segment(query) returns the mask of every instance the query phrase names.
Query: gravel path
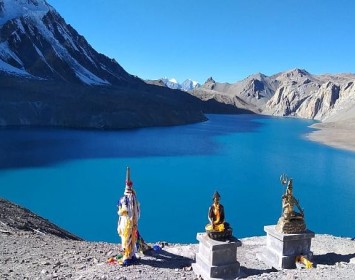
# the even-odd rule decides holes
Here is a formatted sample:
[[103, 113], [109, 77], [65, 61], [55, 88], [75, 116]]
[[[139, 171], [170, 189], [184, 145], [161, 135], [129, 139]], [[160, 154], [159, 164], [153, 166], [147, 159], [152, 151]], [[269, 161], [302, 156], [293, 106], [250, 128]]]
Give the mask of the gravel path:
[[[16, 228], [16, 224], [9, 224], [5, 221], [4, 216], [0, 216], [0, 279], [114, 279], [199, 279], [191, 269], [191, 264], [198, 249], [198, 244], [168, 244], [160, 243], [163, 248], [159, 251], [152, 251], [147, 255], [142, 255], [137, 264], [127, 267], [123, 267], [117, 264], [110, 264], [106, 262], [109, 257], [114, 256], [119, 252], [119, 244], [74, 240], [57, 236], [48, 230], [44, 232], [33, 228], [35, 224], [31, 224], [32, 230]], [[254, 279], [355, 279], [355, 240], [348, 238], [340, 238], [328, 235], [317, 235], [312, 241], [312, 247], [316, 268], [306, 269], [301, 266], [293, 270], [275, 271], [256, 258], [256, 254], [261, 251], [265, 243], [265, 237], [254, 237], [241, 239], [243, 246], [238, 248], [238, 259], [241, 264], [241, 278]]]

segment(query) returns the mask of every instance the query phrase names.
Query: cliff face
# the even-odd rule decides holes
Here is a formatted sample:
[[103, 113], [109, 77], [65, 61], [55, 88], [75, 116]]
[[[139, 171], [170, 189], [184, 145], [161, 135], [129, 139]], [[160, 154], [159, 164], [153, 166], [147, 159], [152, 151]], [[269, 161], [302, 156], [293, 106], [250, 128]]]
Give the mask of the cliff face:
[[201, 86], [193, 90], [191, 94], [203, 100], [209, 100], [214, 99], [220, 102], [233, 105], [239, 108], [250, 110], [259, 114], [266, 103], [274, 93], [277, 86], [278, 82], [273, 80], [266, 76], [260, 73], [258, 73], [248, 77], [243, 80], [233, 84], [227, 83], [221, 83], [217, 82], [211, 77]]
[[307, 73], [302, 73], [293, 71], [291, 78], [284, 74], [279, 75], [277, 79], [281, 82], [274, 95], [266, 104], [263, 113], [281, 116], [292, 116], [311, 119], [322, 120], [326, 120], [331, 116], [343, 113], [344, 106], [351, 108], [354, 103], [355, 90], [353, 85], [355, 80], [355, 75], [348, 75], [344, 74], [334, 75], [323, 75], [317, 76]]
[[200, 87], [191, 92], [191, 94], [203, 100], [207, 100], [214, 99], [220, 102], [251, 110], [257, 113], [279, 116], [292, 116], [296, 117], [320, 120], [326, 120], [344, 114], [344, 111], [352, 111], [355, 104], [355, 89], [354, 85], [355, 81], [355, 74], [323, 75], [313, 75], [304, 70], [298, 69], [294, 69], [269, 76], [258, 73], [250, 76], [243, 80], [233, 84], [216, 82], [211, 77]]

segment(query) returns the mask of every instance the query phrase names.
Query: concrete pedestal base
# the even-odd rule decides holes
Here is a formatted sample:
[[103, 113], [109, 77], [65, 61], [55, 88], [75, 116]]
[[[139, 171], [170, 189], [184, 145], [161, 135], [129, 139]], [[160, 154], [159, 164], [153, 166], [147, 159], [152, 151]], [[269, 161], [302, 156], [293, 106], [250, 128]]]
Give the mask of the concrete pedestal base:
[[308, 230], [303, 233], [295, 234], [285, 234], [278, 232], [275, 228], [275, 224], [270, 226], [265, 226], [264, 230], [267, 234], [266, 246], [263, 251], [259, 258], [267, 264], [276, 269], [289, 269], [296, 268], [295, 257], [301, 255], [305, 256], [307, 259], [311, 260], [313, 256], [312, 252], [310, 250], [311, 244], [311, 240], [315, 235], [313, 231]]
[[206, 233], [197, 233], [197, 239], [199, 242], [199, 250], [196, 256], [196, 263], [192, 264], [193, 270], [197, 275], [201, 275], [204, 280], [213, 279], [237, 279], [239, 275], [240, 269], [240, 265], [237, 259], [237, 247], [241, 246], [241, 242], [233, 237], [227, 241], [217, 241], [212, 239], [208, 237]]

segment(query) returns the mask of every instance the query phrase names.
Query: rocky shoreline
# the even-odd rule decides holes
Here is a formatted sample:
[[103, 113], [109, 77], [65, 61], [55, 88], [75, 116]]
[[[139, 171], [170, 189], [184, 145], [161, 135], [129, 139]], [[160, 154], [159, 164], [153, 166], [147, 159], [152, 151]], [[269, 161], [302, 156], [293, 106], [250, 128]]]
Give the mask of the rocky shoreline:
[[[165, 242], [159, 242], [162, 249], [158, 251], [151, 250], [147, 255], [141, 255], [136, 264], [128, 267], [107, 263], [108, 258], [116, 255], [120, 250], [119, 244], [100, 242], [88, 242], [80, 240], [74, 236], [63, 236], [56, 226], [49, 222], [45, 228], [41, 227], [36, 228], [36, 221], [42, 221], [39, 225], [43, 225], [44, 218], [34, 219], [31, 212], [12, 203], [12, 211], [6, 212], [4, 200], [0, 199], [0, 279], [142, 279], [200, 279], [193, 271], [191, 267], [198, 249], [198, 244], [169, 244]], [[265, 237], [253, 237], [240, 239], [243, 245], [238, 250], [238, 260], [241, 264], [241, 278], [252, 279], [355, 279], [355, 240], [350, 238], [343, 238], [326, 235], [316, 235], [312, 242], [315, 268], [307, 269], [300, 265], [297, 269], [277, 271], [268, 267], [255, 256], [261, 251], [265, 243]], [[31, 227], [24, 228], [18, 227], [19, 222], [11, 223], [11, 220], [19, 221], [28, 217], [28, 213], [32, 216]], [[57, 231], [50, 230], [52, 224]], [[23, 211], [27, 211], [27, 215], [22, 215]], [[7, 206], [11, 203], [5, 201]], [[27, 221], [22, 220], [22, 224]], [[17, 207], [17, 211], [13, 211]]]
[[316, 129], [316, 130], [307, 135], [307, 139], [327, 145], [335, 148], [342, 149], [350, 151], [355, 152], [355, 119], [349, 119], [344, 121], [326, 122], [318, 123], [311, 126], [311, 127]]

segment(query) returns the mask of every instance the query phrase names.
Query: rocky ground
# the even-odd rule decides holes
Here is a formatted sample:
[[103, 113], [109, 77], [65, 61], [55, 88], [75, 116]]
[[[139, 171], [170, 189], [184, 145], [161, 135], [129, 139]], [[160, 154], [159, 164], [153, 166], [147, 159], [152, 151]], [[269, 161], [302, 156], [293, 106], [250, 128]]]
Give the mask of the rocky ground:
[[[9, 212], [4, 217], [3, 200], [0, 200], [0, 279], [129, 279], [199, 279], [190, 267], [198, 248], [197, 244], [188, 244], [190, 245], [159, 243], [163, 250], [157, 251], [152, 250], [146, 255], [141, 255], [136, 264], [128, 267], [107, 263], [108, 258], [117, 254], [120, 248], [118, 244], [98, 242], [88, 242], [79, 240], [74, 236], [64, 236], [60, 232], [57, 236], [55, 232], [36, 229], [33, 219], [30, 227], [19, 229], [16, 223], [9, 223]], [[355, 240], [348, 238], [340, 238], [328, 235], [316, 235], [312, 242], [315, 268], [306, 269], [299, 264], [298, 269], [278, 271], [272, 269], [257, 259], [256, 254], [261, 251], [265, 243], [265, 237], [242, 238], [242, 247], [238, 248], [238, 259], [241, 264], [241, 278], [254, 279], [355, 279]], [[16, 217], [20, 216], [24, 209], [20, 208], [14, 212]]]

